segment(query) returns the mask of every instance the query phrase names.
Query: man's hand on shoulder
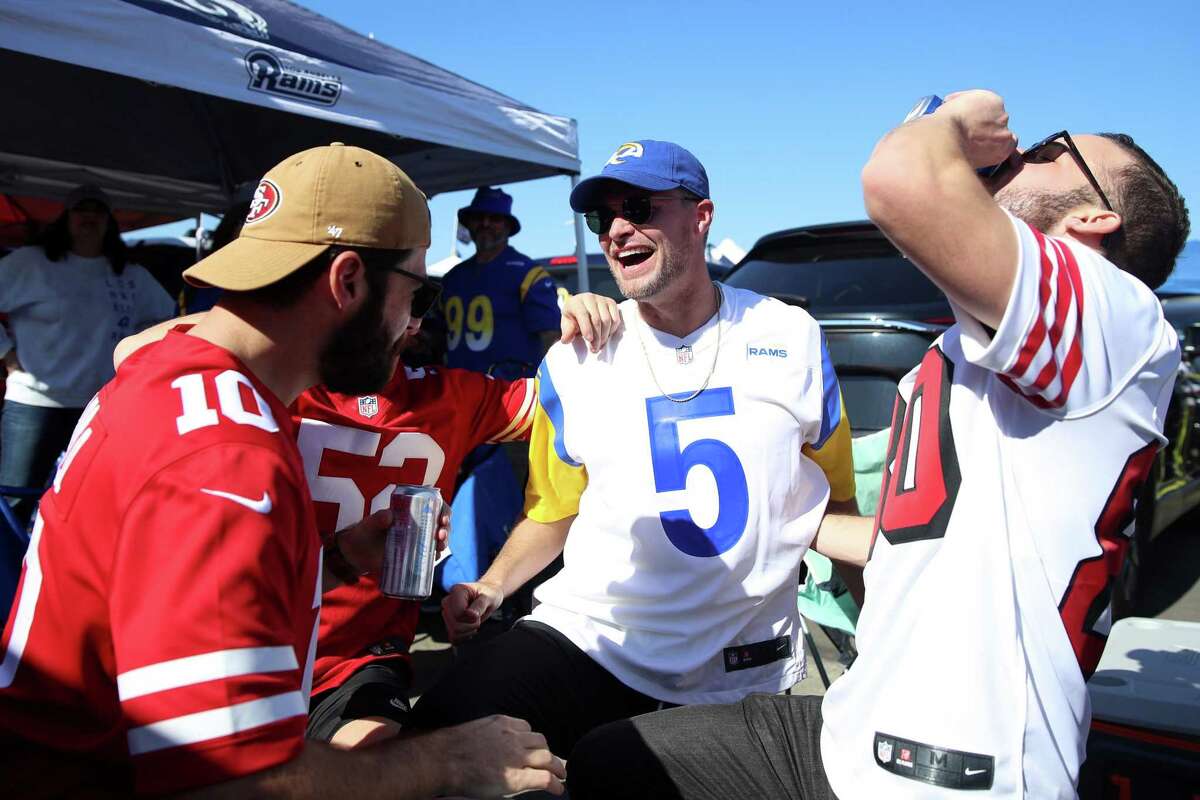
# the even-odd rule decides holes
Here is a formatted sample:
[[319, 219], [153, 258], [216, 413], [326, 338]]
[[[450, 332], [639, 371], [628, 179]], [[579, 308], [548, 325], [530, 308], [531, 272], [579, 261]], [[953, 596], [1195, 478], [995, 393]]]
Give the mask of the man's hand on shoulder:
[[562, 309], [560, 342], [569, 343], [579, 336], [583, 338], [592, 353], [599, 352], [621, 328], [622, 320], [618, 305], [613, 299], [606, 296], [590, 293], [582, 293], [570, 297], [564, 304]]
[[492, 583], [480, 581], [454, 585], [442, 602], [443, 619], [451, 642], [458, 642], [471, 637], [478, 631], [482, 623], [488, 619], [503, 602], [504, 594], [500, 587]]

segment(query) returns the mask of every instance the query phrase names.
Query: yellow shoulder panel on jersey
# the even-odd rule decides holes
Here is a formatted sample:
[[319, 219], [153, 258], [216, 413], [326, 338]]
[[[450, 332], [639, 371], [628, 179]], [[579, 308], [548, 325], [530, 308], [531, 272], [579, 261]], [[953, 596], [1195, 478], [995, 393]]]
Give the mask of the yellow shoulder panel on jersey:
[[843, 411], [844, 407], [841, 402], [840, 388], [836, 388], [837, 400], [836, 404], [826, 404], [826, 413], [832, 417], [836, 414], [836, 420], [833, 428], [816, 447], [806, 443], [802, 448], [802, 453], [817, 464], [825, 474], [830, 485], [830, 499], [836, 501], [846, 501], [854, 498], [856, 493], [850, 427], [849, 422]]
[[526, 274], [520, 286], [519, 295], [521, 303], [523, 302], [534, 283], [544, 278], [551, 278], [550, 274], [543, 268], [539, 266], [534, 266]]
[[555, 522], [578, 513], [579, 500], [587, 483], [586, 467], [571, 458], [564, 446], [564, 418], [561, 401], [550, 377], [544, 361], [537, 380], [538, 402], [534, 410], [529, 455], [529, 472], [525, 501], [525, 514], [535, 521], [546, 523]]

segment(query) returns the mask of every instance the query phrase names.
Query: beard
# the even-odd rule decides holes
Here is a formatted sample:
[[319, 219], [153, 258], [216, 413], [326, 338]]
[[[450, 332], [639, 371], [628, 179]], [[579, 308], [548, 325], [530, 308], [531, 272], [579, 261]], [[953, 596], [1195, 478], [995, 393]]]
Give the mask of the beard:
[[1095, 197], [1092, 191], [1082, 188], [1058, 193], [1034, 189], [1018, 189], [1007, 187], [995, 195], [995, 199], [1000, 206], [1038, 231], [1045, 233], [1055, 227], [1069, 211], [1094, 202]]
[[394, 372], [404, 337], [393, 341], [384, 319], [382, 287], [371, 287], [368, 298], [359, 312], [334, 333], [320, 356], [319, 367], [322, 384], [332, 392], [350, 395], [360, 395], [376, 392], [383, 388]]
[[635, 300], [646, 300], [662, 292], [685, 271], [689, 253], [685, 251], [672, 248], [670, 251], [661, 249], [657, 252], [661, 259], [659, 270], [638, 285], [633, 285], [623, 279], [620, 273], [621, 269], [619, 262], [614, 266], [610, 264], [610, 268], [619, 289], [624, 297]]

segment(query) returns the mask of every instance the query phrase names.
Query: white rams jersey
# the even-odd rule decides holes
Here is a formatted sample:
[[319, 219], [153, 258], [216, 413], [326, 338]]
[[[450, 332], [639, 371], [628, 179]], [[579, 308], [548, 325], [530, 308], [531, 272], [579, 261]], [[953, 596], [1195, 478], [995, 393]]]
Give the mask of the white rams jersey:
[[[842, 415], [839, 391], [818, 325], [803, 310], [745, 291], [721, 286], [723, 301], [717, 315], [683, 340], [648, 327], [631, 300], [620, 305], [625, 329], [598, 354], [590, 355], [582, 344], [553, 346], [539, 370], [540, 403], [532, 430], [528, 515], [545, 523], [577, 514], [566, 542], [563, 571], [539, 588], [533, 619], [556, 628], [625, 684], [645, 694], [672, 703], [727, 702], [755, 691], [775, 692], [793, 684], [802, 674], [804, 662], [796, 608], [799, 564], [829, 500], [854, 497], [848, 426]], [[675, 403], [700, 388], [712, 368], [707, 387], [691, 400]]]
[[1013, 218], [1021, 256], [1009, 304], [995, 336], [957, 307], [957, 321], [901, 383], [885, 467], [873, 549], [865, 573], [867, 602], [857, 627], [859, 659], [823, 700], [822, 759], [832, 788], [841, 799], [913, 798], [988, 797], [1072, 798], [1091, 717], [1085, 681], [1095, 667], [1108, 632], [1110, 592], [1132, 530], [1134, 499], [1153, 462], [1180, 357], [1176, 336], [1150, 289], [1083, 245], [1045, 236]]

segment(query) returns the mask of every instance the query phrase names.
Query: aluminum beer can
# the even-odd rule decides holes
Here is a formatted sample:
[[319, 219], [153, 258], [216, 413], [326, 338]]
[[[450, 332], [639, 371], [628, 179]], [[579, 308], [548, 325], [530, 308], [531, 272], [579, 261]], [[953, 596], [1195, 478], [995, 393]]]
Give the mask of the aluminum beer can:
[[426, 486], [398, 485], [390, 496], [393, 521], [387, 533], [380, 587], [383, 594], [389, 597], [407, 599], [424, 599], [431, 595], [436, 557], [436, 532], [443, 506], [443, 499], [438, 488]]

